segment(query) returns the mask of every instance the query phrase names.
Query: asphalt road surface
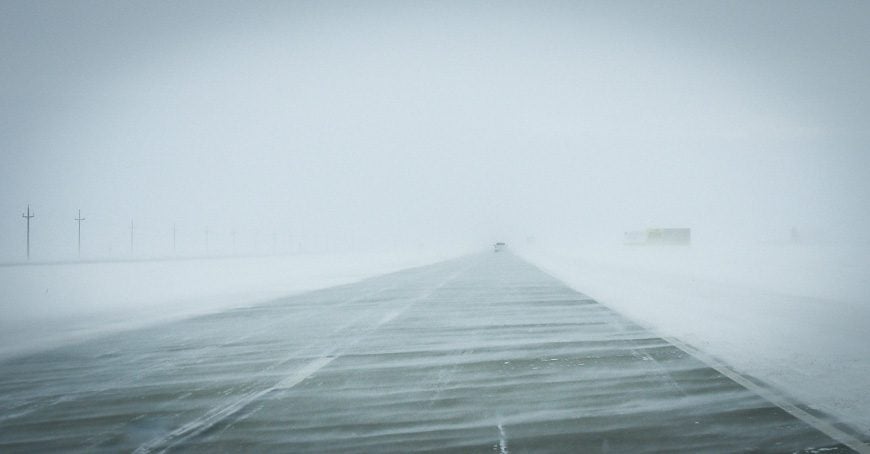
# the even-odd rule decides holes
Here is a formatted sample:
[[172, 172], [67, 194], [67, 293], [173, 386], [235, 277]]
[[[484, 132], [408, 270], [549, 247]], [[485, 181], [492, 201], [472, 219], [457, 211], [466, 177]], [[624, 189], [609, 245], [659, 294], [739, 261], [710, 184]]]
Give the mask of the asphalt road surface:
[[848, 448], [678, 348], [509, 253], [486, 253], [395, 273], [352, 284], [284, 298], [268, 304], [242, 308], [105, 337], [0, 363], [0, 452], [377, 452], [721, 452], [850, 452]]

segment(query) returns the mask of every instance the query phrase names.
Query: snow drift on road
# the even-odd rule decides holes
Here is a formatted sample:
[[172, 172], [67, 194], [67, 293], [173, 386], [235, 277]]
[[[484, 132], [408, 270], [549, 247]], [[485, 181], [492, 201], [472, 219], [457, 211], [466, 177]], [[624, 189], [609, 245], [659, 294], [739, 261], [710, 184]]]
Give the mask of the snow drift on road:
[[452, 256], [447, 251], [411, 254], [317, 255], [123, 262], [49, 264], [0, 267], [0, 358], [51, 347], [101, 334], [243, 305], [249, 305], [294, 293], [353, 282], [369, 277], [441, 260]]

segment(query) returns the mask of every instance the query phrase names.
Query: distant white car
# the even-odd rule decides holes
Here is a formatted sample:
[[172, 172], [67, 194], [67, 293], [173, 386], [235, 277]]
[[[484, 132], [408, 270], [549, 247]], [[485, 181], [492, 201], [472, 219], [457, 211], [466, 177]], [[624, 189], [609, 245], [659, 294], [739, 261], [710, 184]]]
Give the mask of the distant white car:
[[494, 252], [500, 252], [506, 249], [506, 244], [503, 242], [496, 242], [494, 246]]

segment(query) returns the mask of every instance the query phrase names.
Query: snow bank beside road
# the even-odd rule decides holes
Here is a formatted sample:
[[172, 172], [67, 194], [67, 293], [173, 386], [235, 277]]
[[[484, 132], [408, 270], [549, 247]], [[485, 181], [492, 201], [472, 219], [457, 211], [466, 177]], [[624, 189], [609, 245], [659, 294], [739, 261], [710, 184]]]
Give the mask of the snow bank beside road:
[[756, 377], [796, 399], [845, 422], [866, 437], [870, 436], [870, 295], [870, 273], [864, 255], [854, 251], [820, 246], [768, 245], [744, 251], [695, 248], [618, 247], [611, 250], [560, 252], [545, 248], [524, 249], [521, 254], [558, 278], [661, 335], [675, 337], [719, 359], [741, 373]]
[[0, 358], [50, 347], [103, 333], [143, 326], [152, 323], [265, 301], [294, 293], [348, 283], [373, 276], [450, 258], [448, 253], [441, 252], [413, 255], [314, 255], [131, 262], [77, 263], [0, 267]]

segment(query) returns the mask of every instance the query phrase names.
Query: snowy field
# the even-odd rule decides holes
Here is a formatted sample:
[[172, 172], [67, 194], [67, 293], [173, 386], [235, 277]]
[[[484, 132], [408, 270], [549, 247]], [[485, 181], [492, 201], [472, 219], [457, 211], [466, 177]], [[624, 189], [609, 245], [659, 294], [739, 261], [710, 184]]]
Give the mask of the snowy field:
[[129, 262], [77, 263], [0, 267], [0, 358], [56, 346], [98, 335], [235, 307], [254, 304], [295, 293], [353, 282], [369, 277], [438, 261], [459, 254], [432, 251], [413, 254], [313, 255]]
[[744, 374], [755, 377], [793, 398], [842, 421], [864, 435], [870, 435], [870, 339], [867, 332], [870, 325], [870, 271], [866, 266], [866, 253], [855, 249], [828, 245], [767, 244], [750, 247], [670, 247], [618, 246], [613, 248], [569, 249], [551, 246], [526, 247], [521, 254], [548, 272], [624, 315], [664, 336], [676, 338], [708, 354]]

